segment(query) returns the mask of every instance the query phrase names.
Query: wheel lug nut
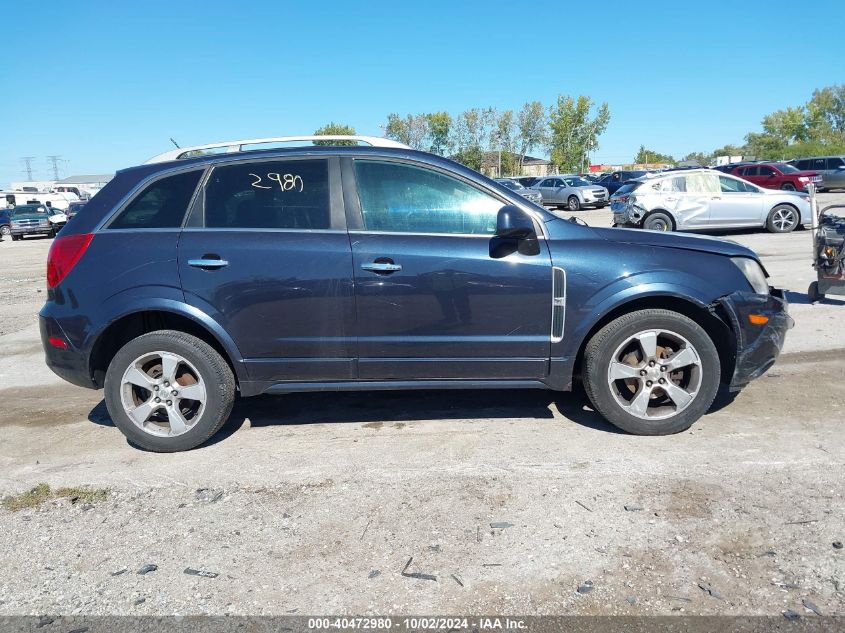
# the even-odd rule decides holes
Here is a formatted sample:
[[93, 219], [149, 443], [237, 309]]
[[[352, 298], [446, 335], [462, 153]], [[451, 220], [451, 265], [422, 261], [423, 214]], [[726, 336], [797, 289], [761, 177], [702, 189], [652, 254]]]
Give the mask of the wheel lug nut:
[[644, 370], [642, 370], [638, 373], [640, 373], [640, 376], [645, 376], [647, 372]]
[[178, 391], [176, 390], [172, 390], [171, 394], [174, 396], [177, 396], [178, 395]]
[[155, 401], [156, 403], [160, 403], [161, 401], [161, 399], [157, 397], [156, 396]]
[[653, 383], [651, 382], [653, 381], [647, 381], [646, 384], [647, 387], [651, 387]]
[[157, 385], [154, 386], [154, 391], [159, 391], [159, 386]]
[[666, 366], [661, 366], [660, 369], [661, 372], [665, 372], [667, 370]]
[[661, 384], [665, 384], [665, 379], [661, 378], [659, 380], [660, 385]]
[[172, 406], [172, 402], [171, 400], [167, 400], [166, 403], [167, 406]]
[[167, 381], [165, 381], [164, 384], [165, 387], [169, 387], [170, 385], [171, 384]]
[[650, 368], [651, 367], [655, 366], [655, 362], [654, 361], [650, 361], [649, 364]]

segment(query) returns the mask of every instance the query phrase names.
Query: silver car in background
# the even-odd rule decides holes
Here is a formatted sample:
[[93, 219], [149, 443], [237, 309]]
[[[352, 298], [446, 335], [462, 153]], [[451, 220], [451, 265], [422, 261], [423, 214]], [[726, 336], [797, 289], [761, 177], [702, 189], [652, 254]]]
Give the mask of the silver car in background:
[[550, 206], [564, 207], [572, 211], [577, 211], [585, 206], [593, 206], [600, 209], [608, 204], [608, 190], [601, 186], [594, 185], [576, 175], [560, 175], [545, 177], [530, 187], [539, 192], [542, 197], [543, 205]]
[[809, 170], [814, 171], [820, 174], [822, 178], [821, 188], [826, 189], [845, 189], [845, 156], [827, 156], [821, 157], [799, 159], [788, 162], [800, 170]]
[[624, 206], [614, 209], [614, 226], [633, 227], [664, 231], [751, 228], [765, 228], [771, 232], [780, 233], [790, 232], [802, 224], [809, 224], [811, 220], [809, 197], [806, 193], [764, 189], [737, 177], [706, 169], [658, 173], [637, 179], [639, 185], [628, 193]]
[[542, 198], [539, 192], [524, 186], [516, 180], [508, 178], [499, 178], [495, 181], [497, 182], [521, 195], [530, 201], [538, 205], [542, 205]]

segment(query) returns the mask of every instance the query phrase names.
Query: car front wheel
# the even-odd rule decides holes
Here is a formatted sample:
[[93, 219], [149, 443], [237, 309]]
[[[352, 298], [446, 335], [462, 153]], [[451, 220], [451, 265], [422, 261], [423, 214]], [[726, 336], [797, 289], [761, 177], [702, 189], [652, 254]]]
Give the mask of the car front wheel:
[[581, 206], [580, 201], [577, 196], [571, 195], [567, 201], [567, 206], [570, 211], [576, 211], [580, 210]]
[[720, 360], [715, 345], [703, 328], [684, 315], [663, 309], [647, 309], [626, 314], [609, 323], [593, 336], [586, 348], [584, 356], [584, 385], [588, 396], [597, 411], [615, 426], [636, 435], [667, 435], [686, 430], [709, 409], [717, 392], [721, 375]]
[[110, 363], [105, 380], [105, 400], [110, 415], [115, 424], [134, 445], [155, 452], [172, 452], [192, 449], [208, 440], [228, 420], [235, 398], [235, 382], [231, 369], [218, 352], [201, 339], [178, 331], [162, 330], [142, 335], [130, 341], [120, 349]]
[[793, 207], [786, 205], [778, 205], [772, 209], [767, 219], [767, 230], [773, 233], [787, 233], [793, 231], [799, 223], [797, 211]]
[[8, 236], [11, 234], [11, 230], [9, 226], [7, 225], [3, 225], [0, 229], [0, 234], [4, 237]]

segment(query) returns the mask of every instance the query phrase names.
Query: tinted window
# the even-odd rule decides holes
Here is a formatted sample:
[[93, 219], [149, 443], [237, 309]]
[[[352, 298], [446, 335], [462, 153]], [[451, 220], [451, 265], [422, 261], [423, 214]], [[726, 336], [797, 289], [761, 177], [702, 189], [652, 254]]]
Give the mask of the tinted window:
[[759, 176], [770, 176], [775, 174], [776, 173], [774, 169], [770, 167], [762, 166], [758, 167]]
[[827, 159], [827, 169], [833, 170], [837, 169], [842, 166], [845, 165], [845, 161], [840, 157], [835, 157]]
[[810, 169], [815, 170], [824, 170], [826, 167], [826, 162], [824, 158], [817, 158], [812, 160], [812, 164]]
[[800, 170], [806, 170], [810, 168], [811, 162], [810, 160], [803, 159], [801, 160], [796, 161], [795, 166]]
[[23, 205], [17, 207], [14, 212], [14, 216], [20, 216], [28, 214], [40, 214], [47, 215], [47, 209], [45, 206], [37, 205]]
[[176, 228], [180, 227], [202, 172], [197, 170], [159, 179], [146, 187], [109, 225], [108, 229], [119, 229]]
[[799, 171], [797, 168], [789, 164], [781, 163], [776, 166], [776, 169], [785, 174], [788, 173], [794, 173]]
[[215, 168], [206, 186], [205, 197], [205, 226], [211, 228], [312, 229], [330, 229], [330, 211], [327, 161], [323, 159], [305, 160], [270, 161], [229, 165]]
[[354, 161], [364, 225], [367, 230], [397, 232], [471, 234], [491, 234], [495, 233], [497, 213], [504, 204], [497, 199], [459, 180], [432, 170], [396, 163], [368, 161]]

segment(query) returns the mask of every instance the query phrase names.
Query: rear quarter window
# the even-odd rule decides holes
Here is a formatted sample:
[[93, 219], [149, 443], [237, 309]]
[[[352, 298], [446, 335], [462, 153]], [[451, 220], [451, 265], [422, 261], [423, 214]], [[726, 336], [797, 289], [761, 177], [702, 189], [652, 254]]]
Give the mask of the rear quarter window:
[[131, 229], [180, 228], [200, 178], [202, 171], [196, 170], [162, 178], [151, 183], [135, 197], [123, 211], [109, 224], [108, 229]]

